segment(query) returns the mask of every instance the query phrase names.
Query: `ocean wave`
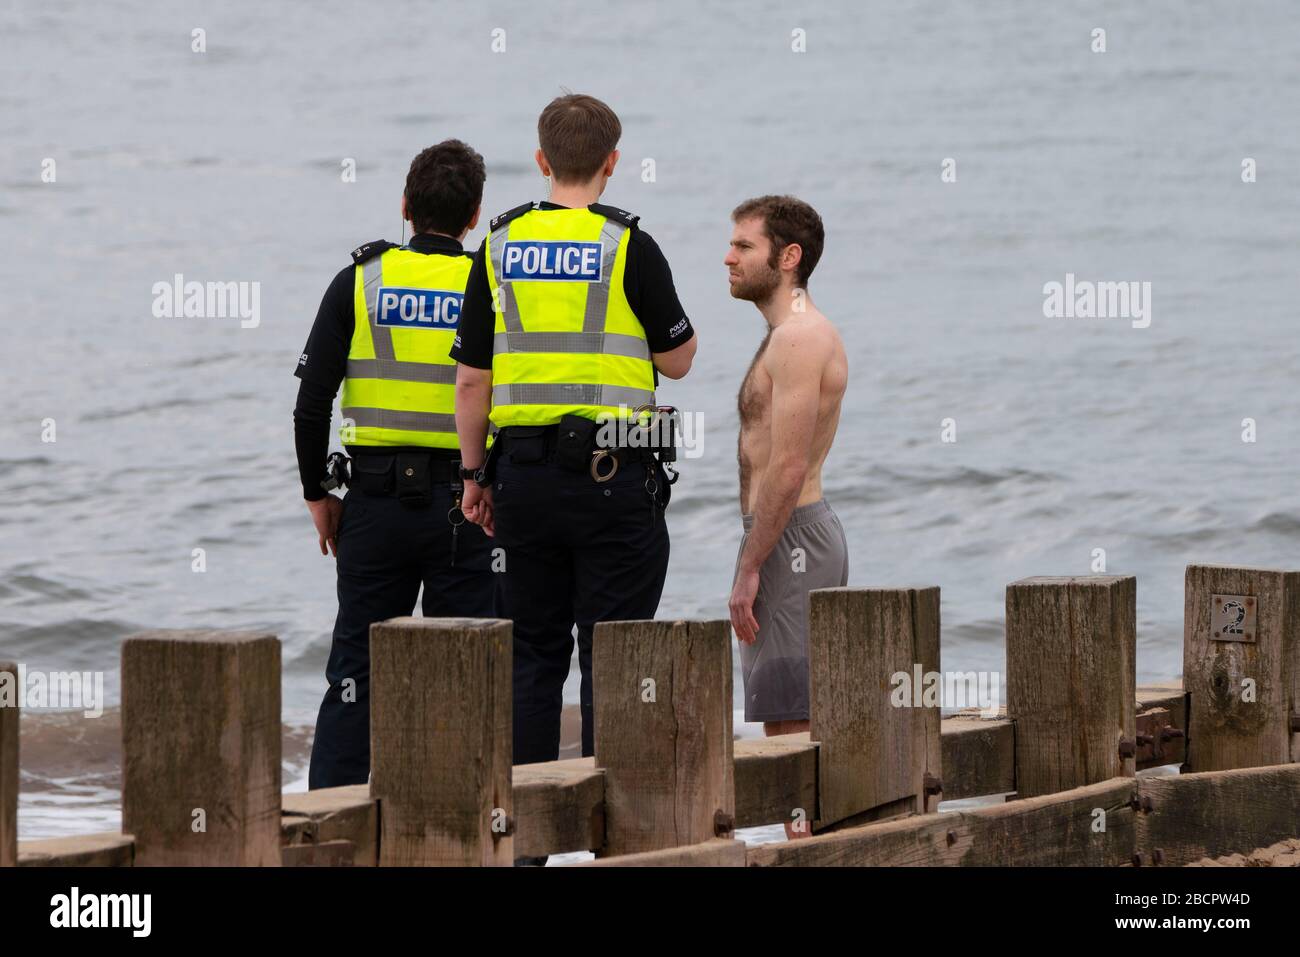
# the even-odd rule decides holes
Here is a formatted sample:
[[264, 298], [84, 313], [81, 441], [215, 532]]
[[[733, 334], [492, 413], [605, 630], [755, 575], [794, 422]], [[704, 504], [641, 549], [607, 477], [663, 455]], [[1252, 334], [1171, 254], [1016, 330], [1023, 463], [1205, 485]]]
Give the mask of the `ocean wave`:
[[60, 602], [92, 600], [97, 596], [91, 591], [35, 574], [15, 573], [0, 577], [0, 600], [13, 600], [13, 604], [42, 604], [46, 599]]

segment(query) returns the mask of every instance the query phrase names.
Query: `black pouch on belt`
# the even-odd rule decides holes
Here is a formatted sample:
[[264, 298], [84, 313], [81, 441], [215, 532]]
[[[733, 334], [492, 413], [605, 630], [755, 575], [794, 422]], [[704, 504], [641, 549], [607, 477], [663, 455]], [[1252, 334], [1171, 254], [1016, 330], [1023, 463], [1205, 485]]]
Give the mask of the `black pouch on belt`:
[[562, 417], [558, 425], [556, 438], [555, 457], [556, 463], [567, 470], [582, 472], [588, 472], [591, 466], [592, 453], [595, 449], [595, 434], [598, 423], [586, 417], [570, 414]]
[[[545, 457], [545, 436], [546, 428], [541, 426], [512, 426], [498, 435], [488, 455], [489, 459], [495, 459], [495, 455], [502, 447], [502, 435], [505, 437], [504, 451], [509, 457], [512, 463], [524, 465], [541, 463]], [[487, 471], [485, 466], [485, 475], [494, 474], [494, 464], [492, 472]]]
[[394, 455], [389, 454], [359, 454], [353, 457], [350, 488], [355, 488], [368, 495], [389, 495], [392, 491]]
[[412, 508], [424, 508], [432, 504], [432, 478], [430, 465], [431, 459], [427, 453], [399, 453], [396, 457], [396, 496], [403, 505]]

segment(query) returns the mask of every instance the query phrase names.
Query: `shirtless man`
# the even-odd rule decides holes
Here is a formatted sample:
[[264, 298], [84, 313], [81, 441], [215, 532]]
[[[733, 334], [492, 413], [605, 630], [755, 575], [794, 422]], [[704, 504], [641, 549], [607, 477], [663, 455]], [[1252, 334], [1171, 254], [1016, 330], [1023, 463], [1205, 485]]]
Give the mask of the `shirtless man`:
[[[840, 522], [823, 498], [821, 469], [834, 439], [848, 372], [844, 347], [836, 330], [809, 298], [806, 285], [823, 249], [824, 230], [820, 217], [811, 206], [790, 196], [766, 196], [746, 201], [733, 211], [734, 228], [727, 257], [732, 297], [754, 302], [766, 321], [767, 331], [739, 392], [740, 430], [738, 448], [740, 499], [744, 531], [729, 606], [731, 622], [739, 640], [745, 693], [745, 721], [762, 721], [766, 736], [809, 730], [808, 591], [847, 584], [847, 547]], [[798, 834], [787, 824], [787, 836], [807, 836], [806, 824]]]

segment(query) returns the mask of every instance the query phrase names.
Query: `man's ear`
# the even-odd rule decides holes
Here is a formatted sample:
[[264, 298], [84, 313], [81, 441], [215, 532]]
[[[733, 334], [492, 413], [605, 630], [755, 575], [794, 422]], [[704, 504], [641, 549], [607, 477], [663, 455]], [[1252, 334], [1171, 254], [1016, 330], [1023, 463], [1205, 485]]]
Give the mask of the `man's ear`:
[[604, 168], [605, 177], [612, 177], [616, 165], [620, 156], [619, 150], [615, 149], [608, 157]]
[[401, 216], [404, 221], [410, 221], [410, 216], [408, 212], [408, 205], [405, 193], [403, 193], [400, 204]]
[[794, 273], [802, 259], [802, 247], [796, 243], [786, 246], [781, 255], [780, 265], [782, 270], [789, 270]]
[[539, 147], [535, 153], [535, 160], [541, 173], [544, 177], [551, 178], [552, 174], [549, 164], [543, 152]]
[[475, 228], [479, 221], [482, 208], [480, 204], [476, 209], [466, 228], [466, 232]]

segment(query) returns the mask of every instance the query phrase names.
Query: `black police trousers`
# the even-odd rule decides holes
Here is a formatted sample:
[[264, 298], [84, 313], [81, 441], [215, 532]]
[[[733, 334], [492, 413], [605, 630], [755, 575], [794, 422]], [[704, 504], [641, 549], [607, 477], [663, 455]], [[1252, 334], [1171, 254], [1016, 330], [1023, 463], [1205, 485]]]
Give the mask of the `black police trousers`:
[[453, 559], [453, 532], [447, 515], [453, 504], [452, 492], [443, 484], [435, 485], [430, 507], [410, 508], [394, 497], [369, 495], [353, 487], [345, 496], [337, 537], [337, 588], [339, 608], [326, 672], [329, 686], [319, 710], [309, 772], [309, 789], [367, 783], [370, 771], [369, 630], [372, 623], [413, 614], [419, 589], [423, 585], [422, 612], [427, 617], [496, 617], [496, 590], [502, 576], [491, 571], [493, 543], [478, 526], [467, 522], [459, 526]]
[[[547, 461], [526, 464], [514, 461], [508, 442], [497, 464], [493, 487], [495, 543], [504, 548], [505, 573], [502, 577], [501, 616], [513, 620], [513, 763], [520, 764], [556, 760], [559, 754], [563, 685], [569, 672], [576, 624], [581, 683], [582, 755], [593, 755], [592, 638], [595, 622], [654, 618], [661, 595], [669, 558], [669, 537], [662, 509], [646, 491], [647, 469], [644, 463], [625, 463], [610, 481], [598, 483], [587, 473], [567, 470]], [[660, 484], [667, 480], [656, 464], [653, 473]]]

